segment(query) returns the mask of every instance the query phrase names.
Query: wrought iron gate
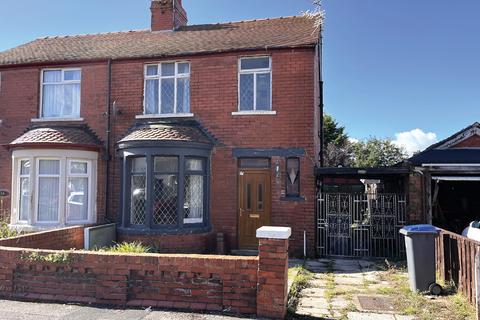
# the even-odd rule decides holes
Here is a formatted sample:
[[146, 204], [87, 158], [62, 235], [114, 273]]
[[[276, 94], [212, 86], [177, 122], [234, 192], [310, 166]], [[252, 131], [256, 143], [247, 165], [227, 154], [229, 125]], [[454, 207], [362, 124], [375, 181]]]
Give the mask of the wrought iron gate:
[[319, 193], [317, 209], [317, 226], [318, 230], [317, 241], [319, 255], [334, 256], [388, 257], [396, 258], [405, 256], [405, 252], [403, 236], [399, 235], [399, 229], [406, 225], [406, 199], [404, 194], [378, 193]]

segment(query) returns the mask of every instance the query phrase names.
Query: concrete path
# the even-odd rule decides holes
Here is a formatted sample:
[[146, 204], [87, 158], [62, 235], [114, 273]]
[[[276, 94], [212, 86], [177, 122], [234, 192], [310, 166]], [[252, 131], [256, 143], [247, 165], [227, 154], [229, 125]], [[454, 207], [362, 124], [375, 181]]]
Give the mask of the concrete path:
[[106, 309], [73, 305], [22, 302], [2, 300], [0, 300], [0, 319], [5, 320], [226, 320], [239, 319], [241, 318], [218, 315], [164, 311], [138, 310], [124, 310]]
[[310, 281], [308, 288], [303, 290], [297, 309], [297, 315], [301, 317], [320, 319], [385, 320], [410, 320], [414, 318], [395, 314], [394, 302], [383, 296], [377, 294], [376, 288], [385, 287], [390, 284], [386, 281], [382, 281], [380, 275], [382, 271], [378, 269], [378, 263], [374, 261], [341, 259], [321, 259], [308, 261], [305, 267], [314, 273], [314, 279]]

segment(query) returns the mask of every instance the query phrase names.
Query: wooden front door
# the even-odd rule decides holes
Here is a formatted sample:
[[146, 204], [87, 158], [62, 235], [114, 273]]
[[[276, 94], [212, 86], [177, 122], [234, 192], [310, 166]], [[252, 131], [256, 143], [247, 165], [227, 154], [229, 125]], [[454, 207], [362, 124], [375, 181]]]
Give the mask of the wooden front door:
[[239, 249], [258, 249], [258, 241], [256, 237], [256, 230], [260, 227], [270, 224], [271, 202], [271, 190], [270, 169], [240, 169], [239, 174]]

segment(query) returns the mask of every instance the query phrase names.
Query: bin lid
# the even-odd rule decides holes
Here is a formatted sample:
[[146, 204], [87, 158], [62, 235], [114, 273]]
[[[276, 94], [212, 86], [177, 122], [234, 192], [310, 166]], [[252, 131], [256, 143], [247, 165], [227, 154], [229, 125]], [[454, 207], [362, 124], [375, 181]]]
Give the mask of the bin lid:
[[399, 232], [404, 235], [417, 234], [438, 234], [440, 230], [436, 227], [432, 225], [428, 224], [419, 224], [417, 225], [411, 225], [403, 227]]

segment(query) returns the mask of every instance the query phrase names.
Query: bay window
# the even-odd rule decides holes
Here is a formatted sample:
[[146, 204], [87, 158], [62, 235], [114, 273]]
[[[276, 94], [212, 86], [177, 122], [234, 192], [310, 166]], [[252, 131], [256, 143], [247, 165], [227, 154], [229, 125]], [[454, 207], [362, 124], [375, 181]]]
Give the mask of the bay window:
[[207, 226], [208, 199], [207, 195], [208, 185], [207, 177], [209, 158], [209, 152], [197, 150], [189, 152], [189, 149], [171, 151], [167, 148], [157, 152], [141, 152], [133, 155], [129, 152], [124, 159], [124, 212], [122, 225], [123, 229], [156, 230], [164, 232], [169, 230], [177, 232], [182, 229], [189, 229]]
[[12, 210], [12, 225], [35, 228], [54, 227], [66, 225], [94, 223], [95, 217], [96, 161], [98, 156], [96, 152], [64, 150], [14, 150], [13, 155], [13, 172], [15, 179], [13, 179]]
[[190, 64], [187, 62], [171, 62], [165, 63], [146, 65], [145, 68], [144, 111], [145, 115], [164, 115], [187, 114], [190, 112]]
[[48, 118], [59, 119], [66, 118], [80, 118], [80, 112], [81, 78], [81, 69], [47, 69], [42, 71], [41, 82], [41, 118]]

